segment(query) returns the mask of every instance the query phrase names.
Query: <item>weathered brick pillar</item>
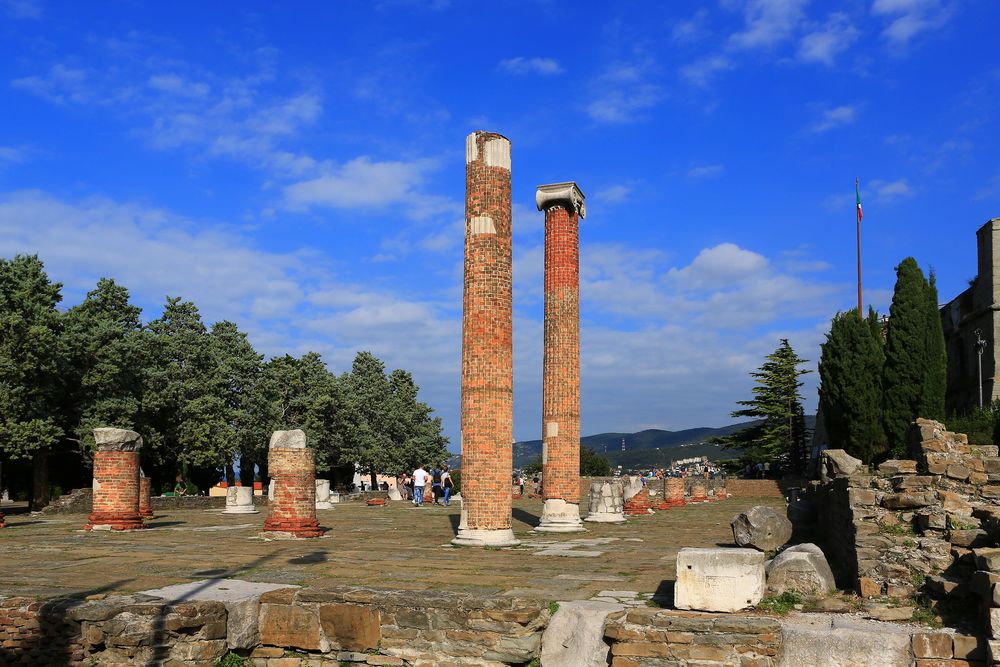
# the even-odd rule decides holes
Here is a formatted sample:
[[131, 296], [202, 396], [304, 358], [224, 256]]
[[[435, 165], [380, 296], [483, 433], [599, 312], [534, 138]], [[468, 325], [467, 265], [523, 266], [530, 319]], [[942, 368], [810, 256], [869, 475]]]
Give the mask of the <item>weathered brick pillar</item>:
[[264, 525], [264, 538], [287, 537], [303, 538], [320, 537], [326, 530], [319, 527], [316, 513], [315, 500], [316, 496], [314, 451], [306, 447], [306, 436], [302, 430], [275, 431], [270, 438], [268, 457], [268, 470], [275, 483], [274, 499], [269, 504], [269, 513]]
[[139, 514], [144, 518], [152, 518], [154, 515], [151, 505], [151, 480], [142, 474], [140, 469], [139, 488]]
[[689, 502], [696, 503], [705, 502], [709, 501], [704, 484], [700, 482], [691, 485]]
[[544, 330], [542, 421], [542, 448], [544, 504], [540, 523], [535, 530], [546, 532], [578, 532], [584, 530], [579, 511], [580, 481], [579, 469], [580, 449], [580, 330], [579, 307], [579, 219], [585, 216], [584, 195], [574, 182], [538, 186], [536, 192], [536, 207], [545, 213]]
[[511, 179], [510, 141], [499, 134], [477, 131], [466, 137], [466, 227], [464, 261], [461, 427], [462, 439], [462, 488], [463, 508], [455, 544], [473, 546], [510, 546], [518, 544], [511, 528], [511, 493], [513, 425]]
[[143, 442], [141, 436], [133, 431], [114, 428], [98, 428], [93, 430], [97, 448], [93, 463], [93, 493], [92, 510], [84, 530], [131, 530], [145, 528], [143, 520], [139, 512], [140, 494], [139, 457]]
[[663, 488], [664, 499], [659, 509], [664, 509], [684, 506], [686, 502], [684, 497], [685, 493], [685, 484], [683, 479], [674, 477], [668, 477], [664, 479]]

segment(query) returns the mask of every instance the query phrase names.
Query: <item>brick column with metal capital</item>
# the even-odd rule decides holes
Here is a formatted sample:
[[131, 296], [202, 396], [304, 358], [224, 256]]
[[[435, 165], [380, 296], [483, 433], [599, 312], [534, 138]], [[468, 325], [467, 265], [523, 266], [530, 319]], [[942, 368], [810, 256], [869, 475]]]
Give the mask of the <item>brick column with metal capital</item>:
[[536, 207], [545, 214], [544, 285], [544, 335], [542, 413], [543, 512], [536, 530], [543, 532], [579, 532], [584, 530], [580, 515], [580, 326], [579, 303], [579, 219], [585, 217], [584, 195], [574, 181], [540, 186], [536, 190]]
[[97, 448], [93, 463], [93, 489], [92, 510], [84, 530], [133, 530], [146, 528], [140, 513], [140, 485], [139, 458], [143, 441], [141, 436], [133, 431], [114, 428], [98, 428], [93, 430]]
[[264, 531], [261, 536], [267, 538], [310, 538], [322, 536], [326, 531], [318, 523], [315, 504], [316, 494], [314, 452], [306, 446], [306, 434], [301, 430], [275, 431], [270, 438], [268, 457], [268, 471], [275, 482], [274, 500], [269, 503], [268, 516], [264, 524]]
[[511, 527], [511, 500], [513, 420], [511, 175], [511, 145], [508, 139], [496, 133], [477, 131], [466, 137], [466, 225], [464, 255], [461, 426], [463, 508], [455, 544], [471, 546], [512, 546], [518, 544]]

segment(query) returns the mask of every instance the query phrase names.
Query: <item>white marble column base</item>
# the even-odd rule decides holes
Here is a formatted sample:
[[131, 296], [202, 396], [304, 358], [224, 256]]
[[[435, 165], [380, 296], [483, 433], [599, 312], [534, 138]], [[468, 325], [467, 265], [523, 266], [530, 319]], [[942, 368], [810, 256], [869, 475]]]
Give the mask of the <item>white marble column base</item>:
[[457, 536], [452, 540], [452, 544], [463, 546], [496, 547], [505, 547], [516, 546], [521, 543], [514, 535], [512, 529], [472, 529], [459, 527]]
[[586, 532], [579, 515], [579, 504], [567, 503], [564, 499], [552, 498], [545, 500], [540, 523], [533, 531], [538, 532], [568, 533], [573, 532]]

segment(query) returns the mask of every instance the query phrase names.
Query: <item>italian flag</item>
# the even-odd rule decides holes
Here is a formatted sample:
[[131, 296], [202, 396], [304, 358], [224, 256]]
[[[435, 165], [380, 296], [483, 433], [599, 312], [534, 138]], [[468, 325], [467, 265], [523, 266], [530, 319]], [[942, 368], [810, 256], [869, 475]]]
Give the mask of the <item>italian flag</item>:
[[862, 206], [860, 196], [859, 185], [859, 181], [856, 177], [856, 190], [857, 212], [857, 219], [860, 224], [862, 217]]

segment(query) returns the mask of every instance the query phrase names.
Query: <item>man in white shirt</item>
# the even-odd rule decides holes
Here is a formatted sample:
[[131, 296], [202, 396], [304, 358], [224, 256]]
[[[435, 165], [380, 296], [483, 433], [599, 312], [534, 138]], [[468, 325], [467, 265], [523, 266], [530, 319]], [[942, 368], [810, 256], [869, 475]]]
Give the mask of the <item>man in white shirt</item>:
[[424, 492], [427, 481], [430, 476], [424, 469], [423, 465], [419, 465], [417, 469], [414, 472], [412, 477], [414, 486], [414, 504], [419, 507], [423, 505]]

